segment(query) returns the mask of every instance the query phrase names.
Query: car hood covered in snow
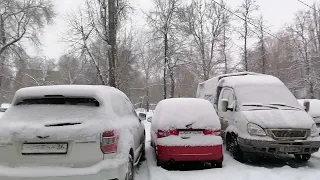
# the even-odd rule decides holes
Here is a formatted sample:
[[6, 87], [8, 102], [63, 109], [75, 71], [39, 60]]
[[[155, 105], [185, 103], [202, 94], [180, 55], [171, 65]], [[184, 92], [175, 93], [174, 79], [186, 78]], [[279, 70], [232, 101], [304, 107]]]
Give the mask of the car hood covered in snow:
[[300, 110], [258, 110], [254, 111], [242, 111], [243, 114], [249, 122], [254, 123], [262, 127], [263, 128], [269, 129], [276, 128], [295, 128], [310, 129], [312, 125], [314, 122], [312, 118], [304, 111]]

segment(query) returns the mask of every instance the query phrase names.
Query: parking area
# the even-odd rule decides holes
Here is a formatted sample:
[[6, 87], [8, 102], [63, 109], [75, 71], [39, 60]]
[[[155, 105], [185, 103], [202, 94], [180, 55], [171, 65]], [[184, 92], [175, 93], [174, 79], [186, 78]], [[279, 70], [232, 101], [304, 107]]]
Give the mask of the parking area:
[[[216, 169], [207, 167], [205, 164], [198, 164], [195, 170], [187, 166], [195, 166], [189, 164], [181, 165], [173, 170], [167, 170], [156, 166], [156, 161], [154, 151], [150, 144], [150, 137], [147, 135], [146, 145], [146, 155], [147, 161], [144, 161], [137, 170], [136, 175], [136, 179], [140, 180], [144, 180], [148, 179], [153, 180], [204, 180], [210, 180], [214, 179], [225, 180], [233, 179], [244, 180], [294, 180], [309, 179], [307, 180], [319, 179], [320, 175], [320, 153], [315, 153], [307, 163], [299, 163], [292, 157], [288, 157], [284, 159], [268, 158], [262, 160], [262, 161], [254, 163], [241, 163], [233, 159], [228, 152], [224, 152], [224, 157], [223, 168]], [[146, 122], [145, 125], [147, 134], [150, 129], [150, 123]]]

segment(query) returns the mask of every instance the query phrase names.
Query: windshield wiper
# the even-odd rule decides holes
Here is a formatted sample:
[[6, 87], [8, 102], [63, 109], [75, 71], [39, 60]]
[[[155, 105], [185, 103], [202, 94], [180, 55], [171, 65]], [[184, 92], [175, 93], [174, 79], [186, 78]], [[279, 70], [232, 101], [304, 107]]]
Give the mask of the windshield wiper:
[[278, 103], [272, 103], [268, 105], [278, 106], [291, 108], [296, 109], [303, 110], [300, 108], [296, 107], [284, 104]]
[[271, 106], [260, 104], [244, 104], [241, 106], [248, 106], [261, 107], [265, 107], [273, 109], [279, 109], [277, 107]]
[[68, 123], [64, 123], [50, 124], [45, 125], [45, 127], [50, 127], [65, 126], [69, 126], [83, 124], [79, 122], [71, 123], [72, 122]]

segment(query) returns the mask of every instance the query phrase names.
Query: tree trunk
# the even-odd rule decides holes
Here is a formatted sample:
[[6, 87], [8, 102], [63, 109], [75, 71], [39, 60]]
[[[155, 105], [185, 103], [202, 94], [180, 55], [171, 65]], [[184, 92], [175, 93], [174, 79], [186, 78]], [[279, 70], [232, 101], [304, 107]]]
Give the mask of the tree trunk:
[[245, 19], [245, 27], [244, 42], [244, 63], [245, 71], [248, 71], [248, 63], [247, 48], [248, 32], [248, 26], [247, 19]]
[[228, 72], [228, 65], [226, 53], [226, 27], [224, 27], [223, 32], [223, 49], [224, 63], [224, 67], [225, 65], [224, 69], [224, 73], [227, 74]]
[[164, 56], [165, 54], [164, 61], [163, 77], [163, 85], [164, 89], [162, 90], [164, 90], [163, 95], [164, 96], [163, 99], [166, 99], [167, 97], [167, 86], [166, 77], [166, 73], [168, 62], [168, 34], [165, 34], [164, 37], [164, 47], [165, 45], [164, 52]]
[[150, 105], [149, 98], [150, 100], [149, 95], [149, 77], [148, 73], [149, 75], [149, 71], [146, 75], [146, 88], [145, 89], [146, 93], [145, 91], [146, 95], [146, 106], [147, 112], [148, 112], [150, 108]]
[[115, 0], [108, 0], [108, 6], [109, 24], [109, 40], [111, 48], [110, 47], [109, 54], [109, 85], [113, 87], [116, 87], [116, 79], [115, 75], [116, 63], [116, 52], [117, 54], [116, 45], [116, 21], [115, 23], [116, 15]]
[[[1, 54], [0, 52], [0, 88], [2, 87], [2, 83], [4, 70], [5, 56], [5, 49], [4, 52], [3, 50]], [[2, 15], [0, 15], [0, 39], [1, 43], [0, 44], [5, 45], [6, 41], [5, 33], [4, 22]]]
[[265, 74], [266, 72], [266, 60], [265, 53], [264, 38], [264, 34], [263, 27], [262, 23], [260, 28], [261, 33], [260, 31], [261, 35], [261, 41], [260, 39], [261, 43], [261, 50], [262, 66], [262, 73]]
[[174, 73], [172, 68], [173, 67], [169, 68], [169, 71], [170, 75], [169, 73], [171, 82], [170, 89], [170, 98], [173, 98], [175, 93], [175, 86]]

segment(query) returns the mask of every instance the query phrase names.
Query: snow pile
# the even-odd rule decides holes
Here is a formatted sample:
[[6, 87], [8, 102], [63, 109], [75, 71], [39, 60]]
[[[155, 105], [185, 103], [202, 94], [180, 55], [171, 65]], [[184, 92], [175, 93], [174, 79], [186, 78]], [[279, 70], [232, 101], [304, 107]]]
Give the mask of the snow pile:
[[[253, 104], [263, 105], [276, 104], [280, 104], [290, 106], [297, 110], [303, 110], [303, 109], [294, 96], [285, 85], [269, 84], [252, 84], [249, 86], [250, 85], [245, 86], [241, 86], [234, 88], [237, 99], [237, 103], [240, 105]], [[240, 107], [244, 110], [257, 108], [253, 106], [248, 106], [244, 107], [242, 106]], [[293, 108], [281, 106], [275, 106], [276, 108], [283, 109], [291, 109]]]
[[222, 145], [223, 142], [221, 137], [220, 136], [208, 135], [206, 136], [192, 136], [186, 139], [182, 139], [181, 137], [177, 136], [170, 136], [162, 138], [158, 138], [157, 141], [157, 145], [170, 146], [209, 146], [213, 146]]
[[160, 102], [157, 106], [155, 112], [153, 116], [152, 125], [152, 129], [155, 131], [159, 130], [176, 129], [186, 129], [190, 128], [195, 129], [216, 129], [220, 130], [221, 128], [220, 122], [218, 117], [211, 103], [210, 102], [202, 99], [186, 98], [173, 98], [171, 99], [167, 99]]
[[[139, 123], [136, 118], [125, 114], [125, 110], [129, 111], [128, 106], [131, 104], [124, 104], [125, 100], [121, 101], [120, 98], [127, 98], [122, 92], [114, 88], [106, 86], [67, 85], [69, 86], [50, 86], [25, 88], [17, 91], [13, 103], [14, 105], [9, 108], [0, 120], [0, 134], [3, 135], [27, 138], [33, 138], [37, 136], [47, 136], [64, 139], [80, 137], [78, 138], [94, 136], [105, 131], [131, 127], [135, 124]], [[65, 97], [80, 97], [95, 98], [100, 103], [99, 107], [75, 105], [47, 105], [43, 104], [21, 105], [17, 105], [21, 100], [31, 98], [40, 98], [46, 95], [61, 95]], [[60, 124], [58, 123], [76, 123], [75, 125], [59, 126], [54, 126], [50, 127], [50, 125]]]
[[31, 98], [36, 98], [43, 97], [49, 95], [61, 95], [67, 97], [90, 97], [95, 98], [100, 104], [108, 104], [111, 99], [110, 98], [114, 95], [119, 96], [123, 96], [121, 97], [126, 98], [126, 95], [119, 90], [115, 88], [107, 86], [97, 85], [56, 85], [54, 86], [42, 86], [23, 88], [17, 91], [13, 100], [13, 105], [15, 105], [19, 102], [24, 99]]
[[257, 124], [263, 128], [297, 128], [310, 129], [312, 125], [314, 122], [312, 118], [305, 112], [304, 111], [288, 110], [281, 110], [271, 109], [273, 110], [261, 111], [244, 111], [242, 112], [248, 121]]
[[245, 75], [241, 76], [236, 76], [226, 77], [219, 81], [219, 86], [226, 86], [235, 88], [236, 87], [248, 86], [257, 85], [277, 85], [284, 86], [284, 84], [282, 81], [275, 77], [270, 75]]

